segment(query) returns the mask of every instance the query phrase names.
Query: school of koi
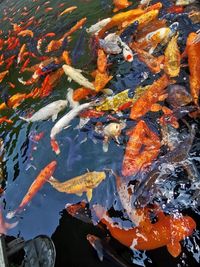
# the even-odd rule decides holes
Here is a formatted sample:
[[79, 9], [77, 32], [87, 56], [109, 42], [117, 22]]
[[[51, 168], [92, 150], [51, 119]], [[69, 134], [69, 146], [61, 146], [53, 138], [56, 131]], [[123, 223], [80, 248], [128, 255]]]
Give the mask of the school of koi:
[[[132, 228], [125, 228], [113, 222], [106, 209], [98, 204], [91, 207], [101, 224], [105, 225], [112, 236], [122, 244], [134, 250], [150, 250], [165, 246], [173, 257], [179, 256], [181, 252], [180, 241], [192, 234], [196, 227], [196, 223], [190, 216], [182, 215], [181, 211], [167, 214], [165, 210], [167, 195], [165, 188], [165, 181], [171, 179], [176, 168], [182, 168], [185, 172], [183, 181], [183, 172], [176, 176], [178, 183], [189, 184], [194, 190], [193, 202], [199, 205], [199, 172], [189, 154], [195, 138], [198, 118], [200, 113], [199, 104], [200, 82], [200, 26], [200, 8], [193, 6], [195, 1], [184, 0], [168, 1], [168, 4], [141, 0], [137, 6], [132, 1], [122, 0], [113, 0], [114, 12], [119, 12], [111, 17], [98, 21], [95, 25], [85, 27], [87, 21], [86, 17], [74, 22], [59, 39], [54, 32], [46, 32], [39, 36], [30, 26], [41, 24], [33, 17], [19, 24], [14, 23], [15, 12], [12, 8], [4, 9], [4, 16], [1, 20], [10, 24], [11, 28], [6, 32], [0, 31], [0, 81], [2, 102], [0, 106], [0, 110], [11, 109], [16, 112], [22, 102], [29, 98], [39, 99], [46, 98], [51, 94], [65, 73], [69, 81], [73, 81], [82, 87], [75, 89], [68, 88], [67, 99], [53, 102], [27, 117], [18, 116], [27, 123], [37, 123], [50, 118], [57, 120], [50, 132], [51, 146], [57, 157], [40, 172], [17, 208], [6, 215], [8, 219], [23, 211], [24, 207], [28, 204], [43, 185], [48, 181], [57, 191], [81, 196], [85, 191], [89, 203], [92, 198], [92, 192], [107, 176], [107, 170], [89, 172], [62, 183], [53, 177], [59, 155], [63, 151], [60, 148], [59, 133], [69, 127], [74, 118], [80, 117], [80, 123], [77, 128], [81, 131], [92, 119], [95, 124], [92, 130], [101, 137], [104, 154], [109, 150], [109, 142], [113, 139], [119, 147], [121, 142], [122, 131], [126, 135], [124, 156], [120, 168], [114, 169], [108, 171], [116, 181], [117, 193], [122, 205], [125, 216], [132, 224]], [[88, 76], [88, 72], [75, 68], [74, 51], [69, 51], [67, 44], [72, 41], [74, 32], [81, 30], [81, 35], [87, 33], [89, 37], [91, 53], [96, 63], [96, 67]], [[148, 72], [143, 72], [140, 77], [132, 77], [136, 82], [134, 86], [127, 86], [126, 81], [119, 83], [126, 75], [130, 75], [134, 63], [137, 71], [137, 64], [143, 64]], [[11, 94], [17, 85], [5, 77], [12, 77], [12, 68], [17, 68], [19, 72], [18, 82], [27, 88], [30, 92]], [[116, 75], [114, 71], [118, 62], [125, 62], [129, 65], [127, 74]], [[76, 6], [65, 7], [64, 3], [59, 5], [60, 13], [56, 16], [59, 18], [76, 10]], [[78, 218], [82, 203], [65, 207], [70, 214]], [[99, 240], [90, 234], [87, 239], [97, 251], [101, 261], [103, 256], [99, 250]], [[17, 225], [5, 223], [1, 214], [0, 223], [1, 233]], [[44, 133], [33, 134], [31, 141], [35, 144], [45, 137]], [[13, 124], [12, 120], [6, 116], [1, 116], [0, 123]], [[44, 4], [46, 13], [53, 11], [48, 0]], [[57, 119], [60, 113], [70, 104], [70, 111]], [[181, 25], [183, 20], [189, 24], [186, 35]], [[29, 12], [25, 6], [22, 13], [24, 17]], [[152, 223], [151, 216], [153, 212], [156, 222]], [[83, 37], [81, 37], [76, 48], [78, 50]], [[105, 125], [98, 119], [104, 117]], [[31, 77], [24, 81], [23, 75]], [[38, 5], [35, 12], [42, 8]], [[29, 45], [34, 43], [34, 49]]]

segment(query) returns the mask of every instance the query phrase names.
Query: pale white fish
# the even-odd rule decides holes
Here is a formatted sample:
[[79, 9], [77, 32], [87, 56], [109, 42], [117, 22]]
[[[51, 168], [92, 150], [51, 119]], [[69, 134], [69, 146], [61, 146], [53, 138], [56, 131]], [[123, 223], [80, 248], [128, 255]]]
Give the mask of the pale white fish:
[[36, 112], [29, 118], [25, 118], [21, 117], [19, 118], [22, 119], [28, 122], [33, 122], [45, 120], [49, 119], [51, 116], [53, 122], [54, 121], [57, 119], [58, 113], [67, 107], [68, 103], [68, 101], [66, 100], [57, 100], [47, 105], [40, 109]]
[[112, 34], [108, 34], [104, 39], [100, 39], [99, 42], [100, 46], [104, 51], [105, 53], [110, 54], [118, 54], [122, 52], [122, 48], [120, 46], [121, 42], [121, 38], [117, 35], [114, 33], [110, 33]]
[[76, 129], [80, 129], [84, 127], [90, 120], [90, 118], [80, 118], [79, 124], [74, 128]]
[[67, 99], [69, 102], [70, 107], [73, 108], [77, 107], [79, 104], [79, 102], [78, 101], [74, 101], [73, 98], [73, 91], [75, 91], [71, 88], [68, 88], [67, 93]]
[[123, 48], [122, 51], [124, 59], [128, 62], [132, 62], [133, 60], [133, 53], [129, 46], [124, 42], [121, 40], [121, 37], [120, 40], [122, 48]]
[[180, 5], [183, 6], [191, 4], [196, 2], [196, 0], [177, 0], [176, 3], [176, 5]]
[[107, 18], [105, 19], [104, 19], [98, 22], [87, 29], [86, 28], [87, 33], [92, 34], [96, 34], [105, 26], [111, 21], [111, 18]]
[[87, 109], [93, 105], [94, 105], [94, 102], [89, 102], [91, 103], [85, 103], [78, 106], [74, 108], [65, 115], [59, 120], [57, 122], [53, 127], [51, 130], [50, 137], [51, 139], [55, 139], [55, 136], [63, 130], [63, 128], [65, 128], [69, 127], [69, 123], [80, 113], [84, 110]]
[[67, 65], [63, 65], [62, 67], [66, 75], [74, 81], [83, 86], [84, 87], [88, 88], [92, 90], [95, 90], [95, 88], [93, 84], [80, 73], [80, 70], [74, 68], [66, 64]]

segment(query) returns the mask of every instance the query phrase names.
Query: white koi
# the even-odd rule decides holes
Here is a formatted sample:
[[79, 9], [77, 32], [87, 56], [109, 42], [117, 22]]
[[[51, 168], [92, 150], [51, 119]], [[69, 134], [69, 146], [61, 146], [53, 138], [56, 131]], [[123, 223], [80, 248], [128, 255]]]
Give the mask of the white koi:
[[48, 118], [52, 117], [52, 121], [55, 121], [57, 118], [59, 112], [63, 110], [63, 109], [67, 107], [68, 103], [68, 101], [66, 100], [59, 100], [51, 103], [40, 109], [36, 112], [29, 118], [25, 118], [21, 117], [20, 118], [28, 122], [33, 122], [45, 120], [50, 119]]
[[65, 73], [68, 77], [76, 82], [81, 85], [85, 87], [95, 91], [95, 88], [93, 84], [80, 73], [80, 70], [74, 68], [66, 64], [67, 65], [63, 65], [62, 67]]

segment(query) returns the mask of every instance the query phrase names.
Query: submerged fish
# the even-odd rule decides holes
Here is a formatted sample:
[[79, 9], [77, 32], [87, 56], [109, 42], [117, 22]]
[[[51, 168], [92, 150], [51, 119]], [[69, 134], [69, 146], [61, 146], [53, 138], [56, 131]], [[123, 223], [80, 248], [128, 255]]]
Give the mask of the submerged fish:
[[63, 109], [67, 107], [68, 101], [66, 100], [59, 100], [51, 103], [42, 108], [35, 113], [29, 118], [25, 118], [21, 117], [20, 118], [28, 122], [33, 122], [45, 120], [50, 119], [48, 118], [52, 117], [52, 121], [55, 121], [57, 118], [59, 112], [63, 110]]
[[85, 103], [74, 108], [65, 115], [55, 124], [51, 130], [50, 137], [51, 139], [55, 139], [55, 136], [62, 131], [63, 128], [68, 127], [69, 127], [69, 123], [80, 113], [84, 110], [89, 108], [90, 107], [95, 103], [91, 102], [89, 103]]
[[93, 84], [80, 73], [82, 71], [78, 69], [76, 69], [68, 65], [63, 65], [63, 67], [62, 67], [66, 75], [73, 80], [79, 84], [83, 86], [92, 90], [95, 90], [95, 88]]
[[38, 175], [29, 188], [26, 194], [22, 200], [20, 204], [16, 210], [8, 213], [6, 217], [10, 219], [11, 218], [18, 212], [19, 212], [27, 205], [40, 189], [48, 180], [53, 174], [55, 170], [57, 163], [56, 161], [53, 161], [43, 168]]
[[92, 246], [96, 251], [100, 261], [103, 261], [103, 257], [109, 258], [107, 259], [110, 260], [119, 266], [123, 267], [127, 267], [130, 265], [124, 261], [115, 251], [112, 247], [113, 246], [109, 245], [108, 241], [104, 240], [105, 239], [100, 239], [100, 238], [94, 235], [88, 234], [87, 237], [87, 239]]
[[104, 208], [99, 205], [93, 206], [97, 216], [103, 224], [105, 224], [113, 237], [119, 241], [122, 244], [132, 249], [145, 250], [150, 250], [165, 246], [166, 246], [170, 254], [174, 257], [179, 256], [181, 252], [181, 248], [180, 241], [187, 237], [191, 235], [196, 227], [196, 223], [191, 217], [187, 216], [182, 216], [177, 218], [172, 216], [165, 216], [163, 212], [161, 211], [157, 214], [158, 220], [157, 222], [153, 224], [149, 221], [150, 228], [148, 230], [140, 226], [128, 229], [119, 227], [118, 225], [113, 224], [112, 220], [107, 214]]
[[92, 198], [92, 193], [93, 189], [97, 187], [106, 177], [106, 176], [105, 172], [99, 172], [93, 171], [95, 172], [89, 172], [82, 175], [74, 178], [62, 183], [55, 179], [56, 178], [51, 177], [49, 181], [48, 181], [54, 188], [60, 192], [62, 192], [70, 194], [76, 194], [79, 196], [81, 196], [83, 192], [86, 192], [86, 194], [89, 202]]

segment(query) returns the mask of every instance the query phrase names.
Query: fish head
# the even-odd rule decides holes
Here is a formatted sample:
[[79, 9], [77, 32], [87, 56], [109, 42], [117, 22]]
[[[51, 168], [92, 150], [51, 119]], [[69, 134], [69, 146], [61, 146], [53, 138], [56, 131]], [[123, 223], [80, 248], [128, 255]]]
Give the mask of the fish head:
[[88, 234], [87, 237], [87, 239], [92, 246], [95, 247], [95, 242], [99, 239], [94, 235]]
[[66, 108], [67, 104], [68, 104], [68, 100], [60, 100], [59, 107], [60, 105], [60, 109], [62, 109]]
[[94, 172], [94, 183], [97, 184], [98, 184], [103, 181], [106, 177], [106, 173], [104, 171], [102, 172]]
[[51, 173], [53, 174], [53, 172], [54, 172], [57, 165], [57, 162], [56, 161], [52, 161], [48, 166]]
[[173, 240], [179, 241], [185, 238], [186, 237], [190, 236], [192, 234], [196, 227], [196, 222], [189, 216], [182, 216], [184, 217], [173, 219], [173, 220], [171, 224], [172, 226], [172, 231], [173, 235], [172, 235]]

